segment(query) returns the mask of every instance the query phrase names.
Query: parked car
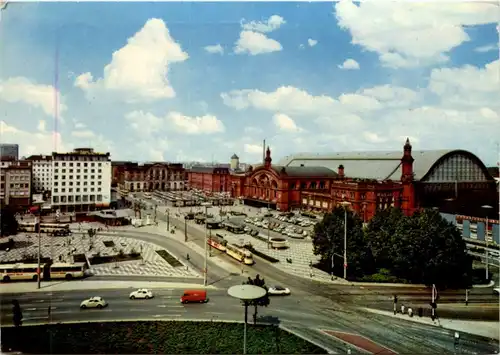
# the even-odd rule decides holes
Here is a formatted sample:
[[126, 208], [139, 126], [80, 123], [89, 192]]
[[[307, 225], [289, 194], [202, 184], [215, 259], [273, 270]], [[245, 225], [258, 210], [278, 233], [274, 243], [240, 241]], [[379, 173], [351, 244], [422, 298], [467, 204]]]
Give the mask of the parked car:
[[96, 296], [95, 296], [81, 302], [80, 307], [82, 309], [92, 308], [96, 308], [101, 309], [107, 306], [108, 306], [108, 304], [102, 297]]
[[147, 289], [139, 289], [130, 293], [129, 298], [133, 300], [136, 299], [149, 299], [154, 297], [153, 292]]
[[268, 294], [271, 295], [290, 295], [291, 293], [290, 289], [280, 286], [273, 286], [275, 287], [270, 287], [268, 290]]

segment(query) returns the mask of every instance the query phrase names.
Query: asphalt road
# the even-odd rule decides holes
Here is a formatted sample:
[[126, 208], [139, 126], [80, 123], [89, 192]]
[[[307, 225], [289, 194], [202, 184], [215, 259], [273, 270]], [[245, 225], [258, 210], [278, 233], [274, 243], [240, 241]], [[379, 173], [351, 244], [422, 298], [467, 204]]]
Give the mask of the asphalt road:
[[[178, 301], [183, 290], [177, 289], [169, 289], [155, 290], [155, 298], [148, 300], [130, 300], [128, 297], [131, 290], [76, 291], [3, 295], [0, 301], [1, 324], [12, 324], [11, 302], [13, 298], [18, 300], [23, 311], [24, 325], [75, 321], [132, 320], [148, 319], [167, 320], [177, 319], [188, 320], [243, 320], [243, 308], [238, 301], [228, 296], [226, 290], [214, 290], [208, 292], [209, 302], [205, 304], [182, 304]], [[259, 317], [273, 317], [278, 319], [283, 326], [296, 330], [310, 337], [324, 346], [338, 353], [346, 353], [346, 346], [342, 342], [319, 331], [322, 329], [338, 330], [361, 334], [399, 353], [422, 353], [424, 343], [426, 353], [446, 354], [454, 352], [453, 332], [446, 330], [396, 319], [388, 321], [386, 317], [373, 315], [368, 319], [348, 310], [332, 308], [315, 308], [313, 299], [293, 295], [286, 297], [273, 297], [270, 306], [259, 310]], [[493, 354], [498, 349], [496, 342], [488, 341], [474, 335], [462, 334], [461, 338], [463, 353]], [[102, 310], [94, 309], [80, 310], [79, 305], [83, 299], [97, 295], [103, 297], [110, 305]], [[249, 320], [253, 309], [249, 308]], [[51, 307], [50, 317], [47, 309]]]
[[[369, 307], [387, 310], [392, 310], [392, 295], [397, 292], [400, 302], [419, 302], [428, 303], [430, 299], [430, 290], [423, 288], [408, 288], [377, 286], [355, 286], [319, 283], [299, 277], [295, 277], [276, 268], [262, 260], [258, 259], [254, 266], [244, 266], [245, 276], [232, 274], [209, 260], [209, 283], [219, 287], [226, 287], [240, 283], [248, 276], [253, 276], [258, 273], [264, 276], [268, 285], [278, 284], [290, 287], [294, 294], [289, 300], [297, 299], [293, 307], [273, 303], [268, 309], [262, 310], [259, 314], [278, 314], [280, 318], [305, 332], [311, 332], [328, 344], [332, 339], [317, 332], [317, 328], [350, 331], [367, 337], [401, 353], [422, 353], [422, 344], [427, 344], [425, 348], [427, 353], [441, 353], [454, 352], [453, 331], [363, 312], [358, 307]], [[165, 230], [165, 235], [142, 233], [139, 228], [137, 231], [120, 231], [122, 236], [149, 241], [170, 250], [174, 254], [180, 256], [190, 253], [190, 264], [198, 270], [203, 268], [203, 257], [192, 251], [182, 242], [169, 238]], [[477, 353], [493, 353], [498, 350], [497, 341], [491, 342], [476, 336], [463, 333], [462, 338], [468, 347], [464, 352]], [[476, 301], [492, 303], [491, 289], [474, 289], [469, 297], [471, 303], [466, 318], [488, 319], [479, 308], [472, 305]], [[454, 309], [447, 311], [440, 303], [464, 295], [464, 291], [449, 291], [441, 293], [438, 309], [438, 316], [445, 318], [448, 311], [451, 315], [462, 314]], [[204, 248], [205, 232], [196, 225], [188, 223], [189, 240]], [[183, 230], [185, 220], [176, 218], [174, 214], [170, 214], [170, 225]], [[225, 318], [230, 317], [230, 307], [225, 307], [233, 301], [229, 300], [223, 302], [222, 312]], [[186, 310], [175, 316], [186, 320], [193, 314], [191, 310]], [[292, 316], [293, 312], [299, 312], [306, 316], [318, 315], [323, 318], [306, 319], [301, 316]], [[134, 314], [138, 318], [144, 318], [144, 311], [129, 311], [126, 315]], [[223, 254], [225, 261], [241, 267], [239, 263]], [[167, 216], [158, 210], [158, 219], [165, 221]], [[119, 319], [125, 315], [115, 312], [111, 317]], [[485, 313], [498, 315], [498, 310], [490, 309]], [[111, 305], [105, 312], [113, 312], [115, 306]], [[217, 304], [217, 300], [213, 297], [210, 303]], [[218, 306], [206, 306], [214, 309]], [[154, 312], [152, 316], [159, 314]], [[157, 317], [163, 319], [161, 315]]]
[[[252, 266], [244, 266], [245, 276], [230, 274], [209, 260], [208, 277], [211, 283], [217, 286], [217, 281], [225, 286], [243, 281], [248, 275], [253, 276], [257, 273], [264, 276], [268, 285], [281, 285], [292, 288], [295, 293], [325, 297], [340, 304], [353, 304], [357, 306], [365, 306], [385, 310], [393, 310], [392, 295], [397, 294], [400, 302], [415, 307], [423, 307], [430, 310], [431, 292], [429, 288], [374, 286], [354, 286], [342, 284], [334, 284], [322, 283], [293, 276], [274, 267], [265, 261], [255, 257], [256, 263]], [[441, 307], [442, 304], [459, 302], [465, 306], [465, 290], [448, 290], [439, 292], [439, 304], [441, 317], [464, 319], [491, 320], [499, 320], [499, 297], [489, 288], [473, 288], [469, 294], [469, 304], [466, 308], [458, 306], [452, 309], [448, 307]], [[190, 251], [182, 242], [168, 238], [162, 238], [155, 234], [141, 233], [133, 231], [125, 231], [122, 235], [155, 242], [161, 244], [169, 243], [165, 247], [178, 255], [184, 255]], [[197, 225], [192, 222], [187, 222], [188, 239], [194, 242], [204, 248], [205, 233], [202, 226]], [[199, 270], [203, 269], [204, 258], [196, 253], [190, 252], [192, 266]], [[170, 213], [170, 224], [181, 230], [184, 230], [184, 219], [176, 218], [174, 213]], [[241, 264], [224, 254], [215, 252], [219, 256], [241, 269]], [[166, 216], [159, 207], [157, 214], [158, 220], [166, 220]]]

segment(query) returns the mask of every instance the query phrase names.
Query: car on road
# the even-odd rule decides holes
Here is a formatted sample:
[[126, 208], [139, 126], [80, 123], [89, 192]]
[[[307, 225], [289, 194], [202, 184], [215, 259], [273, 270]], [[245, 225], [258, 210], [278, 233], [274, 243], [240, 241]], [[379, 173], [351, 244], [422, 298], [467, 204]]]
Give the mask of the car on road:
[[186, 290], [180, 299], [181, 304], [194, 303], [206, 303], [210, 300], [207, 297], [207, 292], [204, 290]]
[[82, 309], [92, 308], [96, 308], [101, 309], [107, 306], [108, 306], [108, 304], [102, 297], [96, 296], [95, 296], [81, 302], [80, 307]]
[[139, 289], [130, 293], [129, 298], [133, 300], [136, 299], [149, 299], [154, 297], [153, 292], [147, 289]]
[[271, 295], [290, 295], [291, 293], [290, 289], [280, 286], [273, 286], [275, 287], [270, 287], [268, 290], [268, 294]]

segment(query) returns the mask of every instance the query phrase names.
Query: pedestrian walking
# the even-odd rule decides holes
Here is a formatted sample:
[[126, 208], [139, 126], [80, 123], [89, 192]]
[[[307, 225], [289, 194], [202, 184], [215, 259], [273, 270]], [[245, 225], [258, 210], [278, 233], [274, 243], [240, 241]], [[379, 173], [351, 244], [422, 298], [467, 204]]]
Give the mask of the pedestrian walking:
[[403, 305], [401, 305], [401, 313], [404, 314], [405, 314], [405, 306]]
[[408, 313], [410, 317], [413, 317], [413, 311], [411, 307], [408, 308]]

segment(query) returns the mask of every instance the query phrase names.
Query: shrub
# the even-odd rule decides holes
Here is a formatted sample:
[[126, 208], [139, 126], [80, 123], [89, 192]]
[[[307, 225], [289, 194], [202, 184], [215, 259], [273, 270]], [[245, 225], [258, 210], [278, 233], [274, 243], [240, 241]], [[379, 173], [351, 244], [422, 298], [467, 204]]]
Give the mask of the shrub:
[[[62, 354], [66, 353], [99, 354], [128, 354], [132, 353], [147, 354], [181, 354], [185, 353], [198, 354], [209, 354], [215, 352], [221, 354], [234, 354], [241, 353], [242, 342], [243, 324], [220, 322], [171, 322], [121, 322], [62, 324], [57, 324], [37, 326], [24, 326], [19, 328], [7, 327], [2, 329], [2, 350], [11, 349], [25, 353], [49, 353]], [[324, 350], [279, 328], [270, 329], [270, 326], [258, 325], [248, 327], [248, 354], [325, 354]]]

